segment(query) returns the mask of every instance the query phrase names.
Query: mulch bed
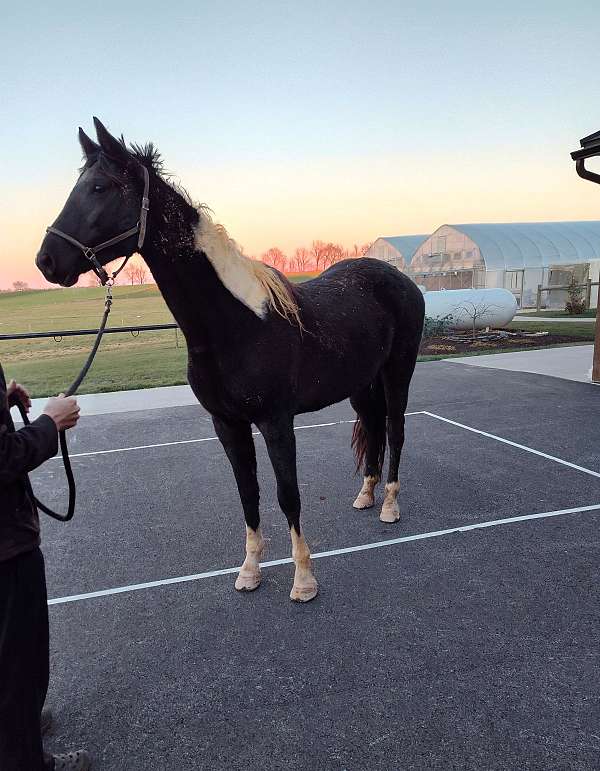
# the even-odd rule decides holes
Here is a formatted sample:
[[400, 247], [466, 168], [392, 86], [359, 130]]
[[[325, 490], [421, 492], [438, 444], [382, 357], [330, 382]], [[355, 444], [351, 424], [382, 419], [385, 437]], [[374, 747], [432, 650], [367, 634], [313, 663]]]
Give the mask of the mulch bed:
[[504, 330], [493, 330], [489, 333], [482, 333], [473, 340], [470, 335], [454, 334], [432, 337], [423, 340], [419, 352], [421, 356], [432, 355], [446, 355], [520, 348], [548, 347], [561, 344], [576, 344], [582, 342], [589, 342], [588, 338], [580, 338], [572, 336], [547, 334], [542, 335], [529, 333], [525, 331], [513, 330], [510, 334]]

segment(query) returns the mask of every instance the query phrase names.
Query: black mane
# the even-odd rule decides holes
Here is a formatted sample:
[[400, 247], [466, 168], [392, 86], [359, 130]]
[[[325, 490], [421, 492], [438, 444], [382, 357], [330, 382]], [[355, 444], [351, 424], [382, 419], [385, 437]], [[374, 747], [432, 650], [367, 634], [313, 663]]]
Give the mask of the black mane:
[[152, 171], [158, 176], [165, 181], [170, 181], [171, 174], [164, 169], [164, 162], [161, 154], [153, 143], [149, 142], [142, 145], [135, 143], [130, 143], [128, 147], [122, 135], [120, 139], [122, 144], [130, 153], [133, 157], [150, 171]]

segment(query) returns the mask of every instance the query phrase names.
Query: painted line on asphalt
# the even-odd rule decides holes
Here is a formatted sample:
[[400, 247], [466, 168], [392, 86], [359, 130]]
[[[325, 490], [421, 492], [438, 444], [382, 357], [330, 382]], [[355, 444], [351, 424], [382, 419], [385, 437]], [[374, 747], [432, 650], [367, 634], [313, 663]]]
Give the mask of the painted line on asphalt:
[[545, 453], [530, 447], [512, 441], [491, 433], [483, 431], [467, 425], [424, 410], [421, 414], [427, 415], [433, 418], [466, 430], [495, 440], [499, 442], [525, 451], [530, 453], [595, 477], [600, 479], [600, 472], [584, 467], [554, 456]]
[[[70, 459], [77, 458], [118, 453], [172, 446], [216, 441], [219, 437], [211, 436], [211, 437], [182, 440], [160, 443], [103, 450], [91, 451], [79, 453], [70, 453]], [[335, 426], [347, 424], [353, 424], [357, 421], [353, 419], [314, 424], [294, 426], [295, 431], [307, 429]], [[423, 414], [420, 410], [416, 412], [406, 413], [406, 417]], [[253, 432], [253, 436], [260, 436], [260, 432]], [[61, 456], [57, 455], [52, 460], [61, 459]]]
[[[318, 559], [387, 547], [410, 542], [429, 539], [517, 523], [566, 515], [600, 510], [600, 504], [532, 514], [500, 519], [396, 538], [362, 545], [340, 548], [316, 553], [312, 555], [312, 559]], [[52, 599], [48, 601], [48, 605], [58, 605], [144, 590], [159, 587], [201, 580], [239, 572], [239, 566], [195, 574], [135, 584]], [[290, 557], [260, 563], [263, 569], [292, 563]]]

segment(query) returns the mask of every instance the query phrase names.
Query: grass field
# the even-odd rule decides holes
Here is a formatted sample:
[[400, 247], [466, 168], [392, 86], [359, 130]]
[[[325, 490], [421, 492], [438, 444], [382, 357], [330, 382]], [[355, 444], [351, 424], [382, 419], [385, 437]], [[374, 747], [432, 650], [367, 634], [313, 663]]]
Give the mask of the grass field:
[[[181, 333], [170, 330], [140, 333], [136, 338], [128, 332], [104, 336], [99, 353], [81, 390], [88, 393], [186, 383], [186, 348]], [[0, 334], [91, 328], [97, 328], [103, 310], [104, 292], [103, 288], [75, 288], [45, 291], [0, 294]], [[7, 377], [14, 377], [28, 386], [35, 396], [54, 394], [67, 387], [79, 371], [93, 342], [93, 337], [77, 336], [56, 341], [52, 339], [9, 341], [0, 341], [0, 358]], [[172, 323], [173, 319], [156, 286], [114, 287], [114, 301], [109, 326], [130, 326], [148, 324]]]
[[[181, 334], [169, 331], [143, 332], [135, 337], [129, 333], [109, 334], [103, 339], [99, 353], [81, 391], [87, 393], [180, 384], [186, 383], [186, 347]], [[103, 310], [104, 290], [98, 287], [12, 293], [0, 293], [0, 334], [91, 328], [97, 328]], [[8, 378], [13, 377], [28, 386], [34, 396], [44, 396], [57, 393], [66, 388], [78, 373], [92, 345], [93, 337], [77, 336], [56, 341], [52, 339], [11, 341], [0, 341], [0, 360]], [[115, 299], [109, 327], [151, 324], [172, 323], [173, 319], [155, 285], [115, 287]], [[526, 331], [542, 330], [557, 335], [567, 336], [577, 343], [593, 340], [595, 324], [561, 323], [558, 317], [556, 323], [527, 323]], [[306, 280], [310, 275], [304, 274], [300, 276], [291, 276], [291, 280]], [[518, 317], [509, 328], [519, 328]]]
[[593, 341], [595, 332], [595, 324], [587, 322], [576, 323], [568, 322], [561, 322], [559, 318], [554, 322], [540, 322], [539, 324], [534, 322], [519, 323], [518, 317], [514, 317], [516, 318], [508, 325], [507, 329], [521, 329], [527, 332], [544, 331], [552, 335], [559, 335], [571, 337], [578, 341]]

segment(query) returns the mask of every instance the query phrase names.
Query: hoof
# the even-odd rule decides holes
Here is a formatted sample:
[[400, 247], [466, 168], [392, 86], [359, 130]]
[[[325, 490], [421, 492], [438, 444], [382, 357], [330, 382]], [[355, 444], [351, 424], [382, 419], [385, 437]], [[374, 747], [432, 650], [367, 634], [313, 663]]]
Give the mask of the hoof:
[[361, 492], [357, 497], [353, 503], [353, 507], [356, 509], [361, 510], [372, 508], [374, 505], [374, 496], [371, 494]]
[[310, 601], [316, 597], [318, 593], [318, 586], [316, 580], [314, 583], [308, 584], [305, 586], [300, 586], [294, 585], [290, 594], [290, 599], [295, 602], [301, 603], [305, 603]]
[[386, 523], [393, 523], [397, 522], [400, 518], [400, 514], [399, 509], [397, 503], [394, 502], [394, 504], [386, 505], [384, 504], [379, 517], [380, 521]]
[[261, 575], [259, 570], [257, 573], [244, 572], [239, 574], [235, 582], [235, 590], [242, 592], [251, 592], [257, 589], [261, 582]]

